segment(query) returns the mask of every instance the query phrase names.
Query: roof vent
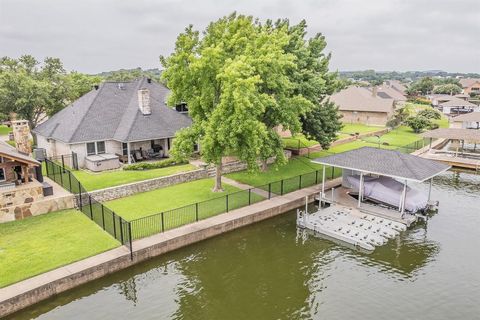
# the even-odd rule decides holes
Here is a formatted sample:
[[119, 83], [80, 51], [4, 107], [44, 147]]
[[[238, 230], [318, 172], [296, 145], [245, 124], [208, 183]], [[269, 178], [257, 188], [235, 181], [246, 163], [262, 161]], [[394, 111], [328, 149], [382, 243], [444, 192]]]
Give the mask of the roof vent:
[[125, 90], [125, 84], [123, 83], [118, 83], [117, 85], [118, 89], [123, 90]]
[[149, 90], [145, 88], [138, 90], [138, 102], [139, 108], [143, 115], [150, 115], [151, 113], [150, 97]]
[[147, 82], [150, 84], [152, 81], [152, 79], [151, 78], [147, 78]]
[[95, 85], [93, 86], [95, 90], [98, 90], [99, 89], [99, 85]]

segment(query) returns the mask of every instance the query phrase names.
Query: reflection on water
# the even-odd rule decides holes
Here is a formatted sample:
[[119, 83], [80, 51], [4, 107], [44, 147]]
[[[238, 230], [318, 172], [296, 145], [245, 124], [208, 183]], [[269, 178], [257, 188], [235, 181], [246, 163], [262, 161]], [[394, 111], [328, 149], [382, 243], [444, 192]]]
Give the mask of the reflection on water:
[[480, 311], [477, 301], [480, 294], [480, 274], [477, 267], [480, 263], [480, 252], [477, 247], [480, 221], [479, 205], [480, 177], [470, 173], [451, 171], [435, 179], [433, 197], [440, 200], [440, 211], [425, 223], [420, 223], [370, 254], [366, 254], [298, 230], [295, 224], [295, 211], [173, 252], [88, 284], [14, 315], [15, 319], [272, 319], [342, 319], [347, 318], [380, 319], [425, 319], [476, 318]]

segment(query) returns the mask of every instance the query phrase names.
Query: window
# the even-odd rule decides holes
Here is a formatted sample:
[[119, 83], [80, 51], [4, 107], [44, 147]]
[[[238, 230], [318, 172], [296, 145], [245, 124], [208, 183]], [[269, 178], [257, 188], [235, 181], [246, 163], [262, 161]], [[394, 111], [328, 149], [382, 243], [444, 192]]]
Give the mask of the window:
[[87, 143], [87, 155], [92, 155], [96, 154], [95, 145], [95, 143], [93, 142], [89, 143]]
[[0, 181], [5, 181], [6, 179], [5, 174], [5, 170], [4, 168], [0, 168]]
[[97, 143], [97, 154], [104, 154], [106, 152], [105, 147], [105, 141], [100, 141], [98, 142]]
[[123, 155], [127, 155], [128, 153], [128, 147], [127, 143], [122, 143], [122, 153]]
[[97, 142], [93, 142], [87, 143], [87, 155], [103, 154], [106, 153], [105, 141], [99, 141]]

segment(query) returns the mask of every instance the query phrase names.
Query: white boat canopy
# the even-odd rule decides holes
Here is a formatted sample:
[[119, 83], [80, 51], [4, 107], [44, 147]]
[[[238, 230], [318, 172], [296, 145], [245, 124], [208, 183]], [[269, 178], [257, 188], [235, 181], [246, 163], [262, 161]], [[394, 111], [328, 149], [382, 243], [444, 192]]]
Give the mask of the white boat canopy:
[[403, 215], [405, 208], [405, 200], [408, 181], [415, 182], [422, 182], [430, 180], [430, 188], [428, 196], [428, 200], [430, 200], [432, 178], [450, 169], [452, 167], [439, 161], [426, 159], [410, 154], [406, 154], [393, 150], [381, 149], [370, 147], [363, 147], [361, 148], [341, 153], [312, 160], [312, 162], [324, 165], [323, 169], [322, 188], [322, 195], [324, 194], [325, 172], [325, 166], [330, 166], [360, 172], [360, 186], [358, 202], [358, 207], [360, 207], [363, 194], [363, 186], [364, 174], [373, 174], [398, 179], [405, 182], [401, 201], [399, 208]]

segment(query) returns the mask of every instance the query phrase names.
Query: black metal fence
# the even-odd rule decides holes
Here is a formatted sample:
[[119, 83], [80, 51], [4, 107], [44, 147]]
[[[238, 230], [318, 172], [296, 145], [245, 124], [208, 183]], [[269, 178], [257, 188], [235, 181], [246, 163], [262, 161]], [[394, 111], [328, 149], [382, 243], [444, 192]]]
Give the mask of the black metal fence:
[[[215, 198], [147, 216], [130, 221], [132, 228], [132, 238], [136, 239], [148, 236], [204, 219], [265, 200], [282, 195], [304, 188], [312, 186], [321, 182], [323, 174], [322, 170], [316, 170], [311, 172], [259, 186], [223, 195]], [[332, 178], [341, 174], [341, 170], [329, 169], [328, 176]]]
[[74, 170], [79, 170], [77, 153], [73, 152], [69, 154], [54, 156], [48, 157], [48, 159], [59, 164], [60, 165], [64, 168], [70, 168]]
[[131, 223], [127, 221], [110, 209], [101, 203], [95, 200], [86, 190], [71, 171], [66, 166], [62, 166], [49, 159], [45, 159], [45, 172], [48, 177], [75, 195], [76, 204], [78, 209], [99, 226], [115, 238], [123, 245], [128, 246], [132, 256], [132, 230]]

